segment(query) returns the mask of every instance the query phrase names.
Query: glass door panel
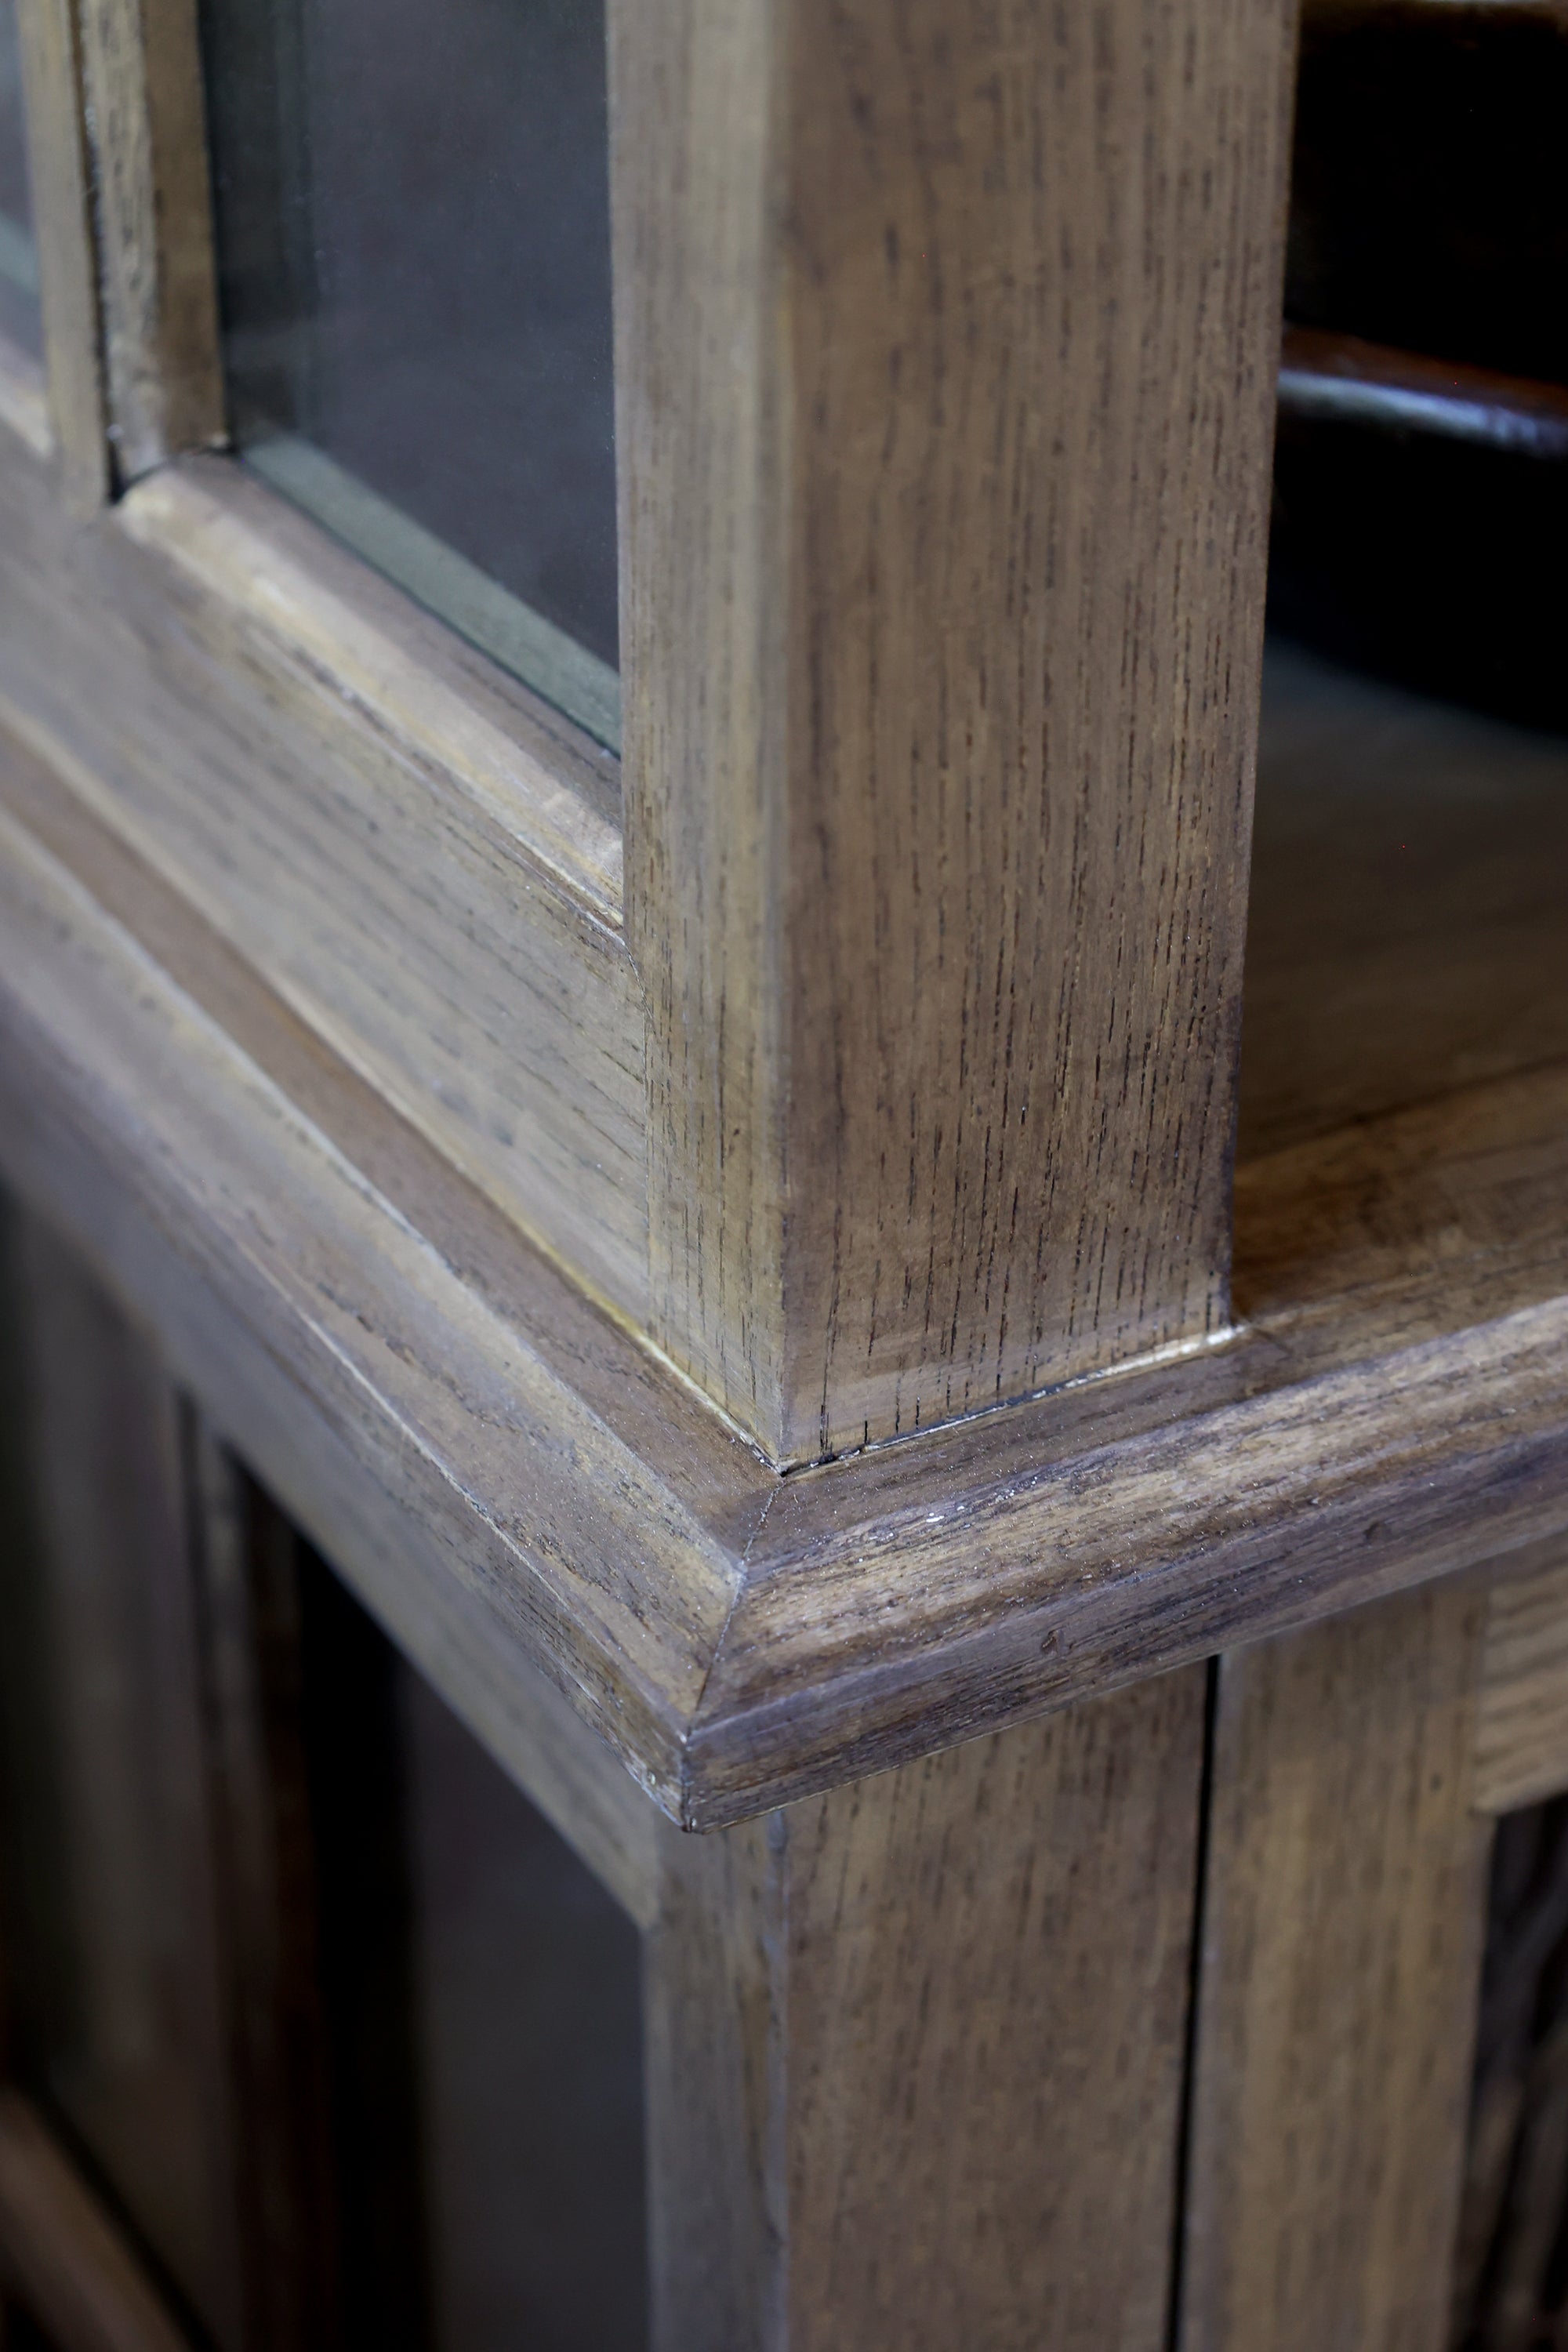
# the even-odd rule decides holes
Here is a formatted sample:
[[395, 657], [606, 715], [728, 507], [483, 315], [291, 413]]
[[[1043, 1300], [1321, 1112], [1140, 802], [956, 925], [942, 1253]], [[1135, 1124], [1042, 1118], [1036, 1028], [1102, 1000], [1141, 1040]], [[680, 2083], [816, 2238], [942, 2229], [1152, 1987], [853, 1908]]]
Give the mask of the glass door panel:
[[182, 1399], [156, 1355], [66, 1246], [0, 1202], [0, 1778], [5, 1975], [0, 2076], [26, 2093], [183, 2323], [217, 2352], [276, 2344], [315, 2352], [642, 2352], [647, 2322], [639, 1938], [631, 1921]]
[[242, 452], [257, 470], [414, 595], [612, 747], [619, 737], [605, 0], [451, 0], [437, 13], [413, 0], [208, 0], [205, 32], [231, 422]]

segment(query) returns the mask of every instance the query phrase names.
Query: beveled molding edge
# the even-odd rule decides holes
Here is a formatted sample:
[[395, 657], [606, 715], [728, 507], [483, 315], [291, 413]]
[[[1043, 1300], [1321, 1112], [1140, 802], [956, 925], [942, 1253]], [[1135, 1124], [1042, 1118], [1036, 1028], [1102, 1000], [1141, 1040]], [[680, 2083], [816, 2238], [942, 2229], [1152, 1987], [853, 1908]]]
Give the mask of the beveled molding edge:
[[[1568, 1076], [1559, 1066], [1493, 1091], [1492, 1129], [1512, 1120], [1534, 1154], [1524, 1192], [1503, 1151], [1467, 1161], [1471, 1205], [1447, 1182], [1441, 1267], [1372, 1215], [1349, 1234], [1337, 1290], [1317, 1263], [1295, 1297], [1277, 1268], [1234, 1344], [954, 1423], [822, 1466], [778, 1474], [543, 1259], [122, 844], [95, 835], [89, 884], [18, 816], [0, 804], [0, 1171], [88, 1253], [279, 1498], [450, 1695], [479, 1675], [489, 1696], [468, 1710], [483, 1738], [545, 1677], [673, 1820], [708, 1830], [1568, 1528], [1568, 1245], [1549, 1204], [1562, 1200]], [[1300, 1151], [1249, 1177], [1251, 1221], [1279, 1224], [1310, 1173]], [[1432, 1136], [1394, 1119], [1362, 1137], [1352, 1191], [1365, 1207], [1368, 1154], [1432, 1156]]]

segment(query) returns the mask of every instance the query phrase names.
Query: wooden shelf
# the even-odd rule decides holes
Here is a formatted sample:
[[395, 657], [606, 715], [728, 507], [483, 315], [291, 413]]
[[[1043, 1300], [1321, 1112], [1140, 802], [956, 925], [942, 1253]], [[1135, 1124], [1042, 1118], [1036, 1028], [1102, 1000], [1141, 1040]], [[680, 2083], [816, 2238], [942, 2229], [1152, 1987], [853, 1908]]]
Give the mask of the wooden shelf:
[[1289, 1144], [1483, 1081], [1510, 1076], [1568, 1054], [1568, 739], [1514, 727], [1354, 675], [1296, 646], [1276, 640], [1266, 659], [1246, 974], [1238, 1160], [1244, 1164]]

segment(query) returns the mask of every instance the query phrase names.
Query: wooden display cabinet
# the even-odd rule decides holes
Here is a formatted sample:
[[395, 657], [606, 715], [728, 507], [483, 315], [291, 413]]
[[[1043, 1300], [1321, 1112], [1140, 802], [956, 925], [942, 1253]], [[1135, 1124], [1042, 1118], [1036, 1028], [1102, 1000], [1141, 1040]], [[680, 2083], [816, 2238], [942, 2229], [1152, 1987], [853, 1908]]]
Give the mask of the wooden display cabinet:
[[[333, 1788], [378, 1818], [362, 1650], [310, 1645], [310, 1580], [333, 1579], [638, 1931], [651, 2343], [661, 2352], [1439, 2352], [1451, 2326], [1495, 1822], [1568, 1789], [1568, 764], [1561, 740], [1263, 638], [1297, 24], [1283, 0], [610, 0], [609, 78], [623, 716], [616, 753], [419, 608], [228, 454], [195, 6], [170, 0], [21, 0], [46, 365], [0, 349], [0, 1169], [13, 1194], [16, 1506], [58, 1568], [163, 1597], [155, 1727], [185, 1821], [181, 2063], [208, 2231], [182, 2271], [149, 2197], [16, 2061], [0, 2108], [0, 2252], [12, 2296], [63, 2352], [387, 2343], [413, 2322], [344, 2212], [400, 2125], [333, 2137], [343, 2020], [323, 1969], [337, 1868], [313, 1740], [337, 1721]], [[1428, 377], [1297, 343], [1294, 418], [1351, 378], [1370, 431]], [[1548, 419], [1554, 396], [1465, 381], [1457, 405]], [[104, 1627], [87, 1603], [66, 1669]]]

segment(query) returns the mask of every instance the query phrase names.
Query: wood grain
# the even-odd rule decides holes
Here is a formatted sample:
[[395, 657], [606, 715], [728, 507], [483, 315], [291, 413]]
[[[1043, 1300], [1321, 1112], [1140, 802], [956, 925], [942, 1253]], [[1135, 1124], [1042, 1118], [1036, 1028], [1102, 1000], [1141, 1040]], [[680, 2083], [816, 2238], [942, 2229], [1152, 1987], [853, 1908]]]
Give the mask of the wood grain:
[[109, 487], [109, 441], [99, 312], [97, 262], [91, 209], [91, 170], [86, 142], [78, 22], [73, 0], [16, 0], [16, 20], [24, 74], [49, 407], [66, 505], [71, 515], [89, 514], [102, 503]]
[[[531, 1787], [557, 1735], [530, 1726], [540, 1675], [681, 1819], [710, 1827], [1568, 1529], [1568, 1251], [1544, 1127], [1523, 1116], [1478, 1153], [1472, 1102], [1425, 1135], [1436, 1177], [1408, 1205], [1442, 1199], [1451, 1238], [1417, 1274], [1420, 1226], [1402, 1222], [1404, 1132], [1325, 1220], [1295, 1308], [1282, 1270], [1257, 1329], [1225, 1350], [1107, 1380], [783, 1478], [525, 1246], [508, 1220], [356, 1076], [70, 793], [10, 748], [0, 767], [10, 810], [0, 848], [0, 1168], [79, 1239], [154, 1326], [214, 1416], [436, 1681]], [[629, 1837], [606, 1788], [595, 1790], [610, 1868]], [[1329, 1297], [1309, 1277], [1324, 1255], [1340, 1268]]]
[[1247, 949], [1238, 1157], [1242, 1163], [1352, 1124], [1568, 1055], [1568, 988], [1564, 988], [1562, 910], [1568, 889], [1568, 745], [1562, 737], [1507, 724], [1354, 674], [1281, 641], [1266, 656]]
[[208, 458], [153, 477], [88, 531], [68, 524], [31, 452], [0, 447], [0, 701], [115, 825], [530, 1234], [623, 1315], [640, 1320], [647, 1284], [641, 1000], [622, 933], [616, 764], [225, 460]]
[[32, 2107], [14, 2089], [0, 2090], [0, 2257], [8, 2282], [60, 2352], [190, 2352], [186, 2336], [168, 2315], [133, 2251]]
[[[1247, 1336], [1206, 1360], [1113, 1379], [787, 1479], [759, 1538], [689, 1743], [694, 1772], [736, 1796], [756, 1770], [775, 1789], [776, 1739], [798, 1769], [812, 1750], [829, 1689], [834, 1738], [875, 1765], [941, 1647], [943, 1709], [972, 1729], [1010, 1718], [1020, 1687], [1071, 1694], [1197, 1655], [1388, 1592], [1415, 1578], [1480, 1562], [1562, 1528], [1563, 1463], [1546, 1428], [1557, 1418], [1563, 1294], [1568, 1286], [1568, 1071], [1552, 1065], [1272, 1156], [1237, 1176], [1237, 1291], [1253, 1318]], [[1540, 1340], [1534, 1372], [1511, 1389]]]
[[1321, 1340], [1335, 1348], [1347, 1297], [1353, 1294], [1362, 1331], [1409, 1338], [1484, 1321], [1528, 1299], [1547, 1297], [1568, 1271], [1561, 1214], [1568, 1129], [1568, 1062], [1560, 1059], [1513, 1076], [1467, 1087], [1289, 1148], [1238, 1169], [1236, 1181], [1237, 1301], [1257, 1333], [1287, 1333], [1302, 1361]]
[[122, 487], [182, 451], [213, 445], [224, 436], [224, 403], [204, 103], [195, 0], [79, 0], [84, 87], [93, 158], [105, 363], [115, 476]]
[[1471, 1809], [1470, 1758], [1486, 1595], [1471, 1580], [1442, 1584], [1221, 1660], [1205, 1885], [1183, 2305], [1183, 2341], [1205, 2352], [1317, 2352], [1340, 2344], [1364, 2352], [1426, 2352], [1445, 2342], [1485, 1916], [1489, 1825]]
[[1111, 0], [1089, 12], [943, 0], [673, 0], [657, 8], [625, 0], [611, 13], [630, 937], [647, 992], [651, 1314], [656, 1337], [782, 1463], [819, 1458], [1225, 1326], [1226, 1217], [1278, 318], [1291, 21], [1284, 5]]
[[[13, 1042], [30, 1025], [38, 1045], [7, 1104], [13, 1177], [81, 1239], [160, 1331], [189, 1385], [275, 1493], [399, 1631], [443, 1693], [473, 1681], [486, 1708], [510, 1689], [521, 1651], [588, 1711], [632, 1767], [678, 1806], [681, 1729], [733, 1599], [736, 1559], [764, 1505], [755, 1459], [507, 1231], [458, 1218], [437, 1248], [118, 926], [105, 923], [65, 871], [3, 817], [0, 942]], [[128, 1118], [108, 1157], [133, 1182], [112, 1211], [70, 1139], [71, 1125], [120, 1089]], [[375, 1102], [328, 1057], [313, 1082], [322, 1108]], [[276, 1006], [261, 1014], [304, 1077], [312, 1041]], [[420, 1182], [419, 1139], [401, 1132], [387, 1155]], [[480, 1446], [459, 1468], [449, 1442], [462, 1429]], [[151, 1116], [158, 1139], [144, 1160], [132, 1139]], [[237, 958], [226, 982], [243, 995]]]
[[657, 2345], [694, 2352], [833, 2352], [846, 2345], [1004, 2352], [1047, 2344], [1065, 2352], [1155, 2352], [1165, 2341], [1206, 1675], [1198, 1668], [702, 1841], [673, 1845], [666, 1911], [647, 1947]]
[[1484, 1654], [1478, 1702], [1474, 1769], [1476, 1803], [1491, 1813], [1501, 1813], [1558, 1795], [1568, 1788], [1568, 1539], [1559, 1536], [1518, 1556], [1492, 1582], [1488, 1605]]

